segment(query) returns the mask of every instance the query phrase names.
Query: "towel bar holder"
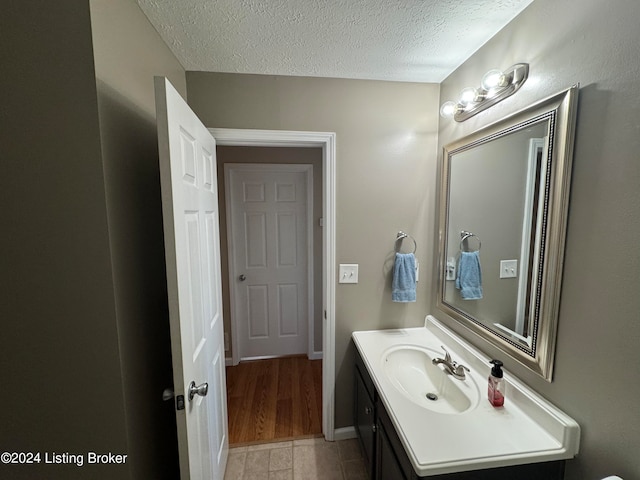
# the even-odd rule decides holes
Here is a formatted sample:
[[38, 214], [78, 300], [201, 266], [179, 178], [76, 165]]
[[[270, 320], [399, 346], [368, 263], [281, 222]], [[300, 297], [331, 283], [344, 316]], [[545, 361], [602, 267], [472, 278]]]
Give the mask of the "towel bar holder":
[[417, 243], [414, 238], [410, 235], [402, 231], [399, 231], [396, 238], [395, 243], [395, 252], [400, 254], [400, 250], [404, 239], [407, 238], [411, 239], [413, 241], [414, 247], [413, 252], [410, 252], [415, 254], [417, 250]]
[[[460, 241], [460, 251], [466, 251], [464, 250], [463, 249], [463, 245], [464, 241], [472, 237], [476, 237], [475, 238], [478, 242], [478, 247], [476, 251], [480, 251], [482, 243], [479, 237], [474, 233], [467, 231], [462, 230], [460, 233], [461, 240]], [[466, 250], [469, 251], [471, 250]]]

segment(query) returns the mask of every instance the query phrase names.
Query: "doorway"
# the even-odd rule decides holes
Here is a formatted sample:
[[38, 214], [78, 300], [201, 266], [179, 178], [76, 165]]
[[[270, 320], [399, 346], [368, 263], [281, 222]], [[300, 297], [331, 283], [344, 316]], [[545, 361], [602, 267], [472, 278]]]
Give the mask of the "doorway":
[[321, 355], [321, 337], [322, 308], [314, 308], [314, 296], [320, 298], [322, 285], [322, 250], [313, 248], [315, 243], [321, 242], [321, 195], [314, 203], [314, 190], [314, 178], [321, 174], [322, 152], [318, 149], [271, 147], [222, 147], [217, 148], [218, 163], [224, 170], [224, 186], [226, 209], [226, 255], [228, 259], [229, 325], [232, 338], [232, 362], [235, 366], [241, 361], [282, 356], [307, 354], [312, 359], [316, 351]]
[[227, 383], [230, 445], [258, 442], [281, 441], [321, 434], [322, 390], [321, 365], [322, 311], [320, 301], [314, 309], [314, 296], [322, 299], [322, 179], [322, 150], [318, 148], [218, 146], [217, 154], [219, 173], [220, 196], [224, 193], [223, 236], [226, 230], [226, 243], [222, 250], [222, 261], [227, 264], [228, 306], [227, 324], [231, 333], [232, 365], [227, 367]]
[[[334, 440], [334, 399], [333, 395], [335, 382], [335, 322], [334, 318], [335, 306], [335, 139], [335, 133], [221, 129], [208, 129], [216, 139], [218, 146], [289, 147], [319, 148], [321, 152], [321, 175], [317, 176], [322, 180], [320, 190], [322, 194], [321, 208], [322, 212], [321, 240], [317, 245], [321, 250], [322, 266], [318, 269], [321, 273], [320, 293], [317, 297], [317, 307], [320, 312], [320, 325], [315, 327], [319, 332], [314, 341], [320, 350], [313, 349], [313, 355], [322, 357], [321, 379], [322, 387], [322, 432], [325, 438], [330, 441]], [[233, 339], [226, 338], [227, 346], [232, 347]], [[226, 236], [222, 234], [223, 241]]]

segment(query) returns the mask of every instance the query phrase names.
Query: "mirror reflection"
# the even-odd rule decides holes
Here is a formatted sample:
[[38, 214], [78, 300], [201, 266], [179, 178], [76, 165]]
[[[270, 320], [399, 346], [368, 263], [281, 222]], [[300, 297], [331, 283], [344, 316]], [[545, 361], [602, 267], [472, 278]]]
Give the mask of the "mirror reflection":
[[534, 372], [551, 381], [553, 368], [562, 276], [578, 86], [576, 85], [444, 147], [440, 203], [440, 250], [437, 307], [472, 332], [504, 352]]
[[486, 326], [530, 347], [534, 323], [529, 312], [531, 288], [530, 279], [532, 270], [531, 259], [535, 258], [536, 239], [540, 233], [536, 227], [544, 185], [539, 185], [543, 166], [542, 162], [550, 122], [546, 119], [540, 122], [487, 141], [479, 145], [452, 154], [449, 159], [450, 165], [446, 255], [446, 277], [444, 291], [444, 301], [471, 316]]

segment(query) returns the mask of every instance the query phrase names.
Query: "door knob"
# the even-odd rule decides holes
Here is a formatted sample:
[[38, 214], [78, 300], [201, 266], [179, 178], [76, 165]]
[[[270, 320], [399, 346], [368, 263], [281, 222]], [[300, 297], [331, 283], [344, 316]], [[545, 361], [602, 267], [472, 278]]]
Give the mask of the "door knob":
[[163, 401], [167, 401], [173, 399], [174, 397], [174, 392], [172, 388], [167, 388], [163, 390], [162, 397]]
[[188, 397], [190, 402], [192, 400], [195, 395], [206, 396], [208, 392], [208, 383], [204, 383], [198, 386], [197, 387], [194, 381], [192, 381], [189, 386]]
[[240, 282], [241, 281], [245, 281], [246, 280], [246, 276], [243, 274], [242, 273], [239, 277]]

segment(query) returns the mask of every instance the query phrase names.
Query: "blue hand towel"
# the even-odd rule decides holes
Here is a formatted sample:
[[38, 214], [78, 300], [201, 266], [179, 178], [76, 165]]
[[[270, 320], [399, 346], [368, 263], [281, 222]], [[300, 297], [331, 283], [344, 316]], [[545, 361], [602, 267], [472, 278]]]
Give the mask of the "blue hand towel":
[[462, 298], [466, 300], [475, 300], [483, 298], [481, 268], [480, 264], [479, 251], [467, 252], [462, 251], [460, 256], [456, 281], [456, 288], [460, 290]]
[[396, 253], [394, 266], [392, 286], [392, 300], [395, 302], [416, 302], [416, 278], [415, 257], [413, 253]]

